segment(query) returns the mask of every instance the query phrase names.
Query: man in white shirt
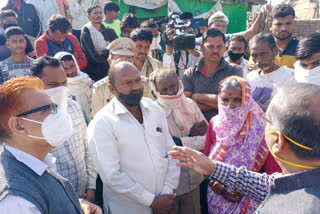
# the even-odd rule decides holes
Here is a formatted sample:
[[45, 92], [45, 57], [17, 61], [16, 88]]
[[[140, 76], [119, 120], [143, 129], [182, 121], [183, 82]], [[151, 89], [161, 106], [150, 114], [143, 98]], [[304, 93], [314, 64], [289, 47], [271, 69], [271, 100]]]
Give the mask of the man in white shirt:
[[244, 58], [245, 53], [247, 53], [247, 48], [248, 44], [244, 37], [240, 35], [234, 35], [229, 39], [228, 44], [229, 44], [227, 53], [228, 55], [226, 61], [239, 65], [242, 69], [243, 73], [243, 78], [247, 79], [246, 78], [247, 74], [248, 61], [245, 59]]
[[116, 64], [109, 70], [109, 89], [115, 96], [108, 105], [98, 112], [89, 125], [88, 132], [89, 147], [95, 161], [103, 183], [104, 199], [104, 206], [105, 210], [110, 209], [111, 213], [116, 214], [120, 213], [141, 214], [146, 214], [159, 213], [168, 214], [175, 213], [174, 190], [178, 185], [180, 172], [179, 168], [175, 166], [176, 162], [169, 158], [167, 154], [170, 150], [174, 143], [169, 133], [165, 114], [163, 110], [148, 98], [142, 98], [144, 88], [141, 78], [141, 74], [133, 64], [124, 61]]
[[258, 68], [258, 70], [252, 71], [247, 76], [248, 82], [250, 83], [252, 91], [252, 95], [256, 102], [265, 110], [270, 102], [271, 96], [274, 89], [285, 84], [289, 84], [294, 82], [293, 75], [293, 69], [290, 69], [285, 66], [280, 67], [275, 64], [275, 56], [277, 55], [277, 51], [276, 44], [275, 40], [271, 34], [264, 34], [260, 33], [252, 38], [250, 41], [250, 50], [251, 56], [255, 64]]
[[0, 150], [0, 207], [1, 213], [29, 214], [52, 213], [89, 213], [102, 214], [102, 210], [98, 207], [84, 200], [79, 201], [77, 194], [71, 185], [68, 180], [59, 175], [56, 170], [55, 159], [49, 152], [57, 146], [61, 144], [72, 135], [72, 122], [70, 116], [66, 113], [57, 109], [57, 105], [53, 101], [43, 89], [44, 85], [42, 81], [35, 77], [18, 77], [5, 82], [0, 87], [0, 142], [4, 142], [4, 146]]

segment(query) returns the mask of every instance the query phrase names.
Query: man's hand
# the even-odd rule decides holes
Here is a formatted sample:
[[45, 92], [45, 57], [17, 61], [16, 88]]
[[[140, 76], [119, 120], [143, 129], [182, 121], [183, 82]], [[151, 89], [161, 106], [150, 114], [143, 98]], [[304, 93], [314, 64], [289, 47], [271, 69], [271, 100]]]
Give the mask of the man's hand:
[[221, 195], [227, 200], [230, 202], [238, 202], [242, 200], [243, 196], [241, 193], [237, 192], [231, 193], [227, 192], [227, 190], [223, 185], [216, 181], [211, 180], [209, 183], [210, 188], [211, 186], [212, 191], [216, 193], [217, 195]]
[[216, 181], [211, 180], [209, 183], [209, 187], [210, 186], [212, 191], [216, 193], [217, 195], [221, 195], [226, 192], [226, 188], [223, 185]]
[[203, 175], [211, 175], [215, 167], [215, 163], [214, 161], [210, 159], [202, 153], [187, 147], [182, 147], [174, 146], [172, 151], [169, 152], [169, 154], [172, 159], [176, 159], [182, 161], [176, 164], [176, 165], [180, 167], [190, 168]]
[[81, 200], [80, 203], [82, 210], [84, 214], [103, 214], [103, 213], [102, 209], [98, 206], [90, 202], [85, 200]]
[[198, 122], [195, 123], [191, 129], [189, 135], [192, 136], [201, 136], [205, 135], [207, 131], [208, 125], [203, 119], [202, 121]]
[[85, 199], [91, 202], [94, 202], [95, 198], [95, 190], [91, 189], [90, 189], [88, 190], [87, 191], [87, 192], [80, 196], [80, 198]]
[[98, 50], [96, 51], [98, 55], [102, 55], [103, 54], [102, 50]]
[[177, 196], [174, 194], [163, 194], [165, 195], [160, 195], [155, 197], [150, 207], [153, 208], [153, 213], [156, 214], [175, 214], [176, 212], [176, 204], [174, 200], [173, 199]]
[[175, 35], [175, 29], [171, 28], [167, 28], [166, 31], [166, 35], [169, 41], [173, 41], [172, 40]]

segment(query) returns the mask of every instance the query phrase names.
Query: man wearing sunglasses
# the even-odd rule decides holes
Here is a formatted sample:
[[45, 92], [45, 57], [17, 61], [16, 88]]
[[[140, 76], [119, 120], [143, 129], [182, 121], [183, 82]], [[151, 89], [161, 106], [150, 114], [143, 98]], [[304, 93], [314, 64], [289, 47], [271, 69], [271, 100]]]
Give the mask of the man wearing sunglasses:
[[211, 180], [216, 180], [229, 188], [239, 192], [261, 203], [256, 213], [279, 213], [283, 214], [296, 213], [319, 213], [320, 205], [320, 146], [319, 142], [320, 136], [320, 112], [319, 108], [320, 100], [320, 86], [309, 84], [297, 84], [295, 86], [280, 88], [271, 101], [266, 114], [266, 141], [269, 148], [270, 154], [274, 156], [283, 173], [275, 173], [271, 175], [257, 173], [248, 170], [244, 167], [237, 168], [233, 166], [220, 162], [211, 160], [201, 153], [186, 147], [175, 147], [173, 151], [169, 152], [172, 158], [182, 161], [179, 166], [191, 168], [204, 175], [210, 175]]
[[56, 104], [43, 90], [43, 84], [38, 78], [32, 77], [20, 77], [9, 80], [0, 86], [0, 141], [5, 145], [1, 148], [0, 157], [0, 207], [1, 213], [12, 213], [35, 214], [46, 213], [50, 214], [59, 213], [89, 213], [102, 214], [101, 209], [87, 201], [83, 200], [78, 201], [78, 197], [71, 184], [64, 178], [57, 173], [54, 157], [49, 152], [56, 147], [60, 145], [72, 135], [72, 122], [70, 116], [66, 113], [58, 109]]
[[90, 201], [94, 201], [97, 173], [94, 163], [89, 152], [88, 145], [87, 147], [86, 125], [81, 108], [77, 103], [70, 98], [67, 97], [66, 89], [67, 83], [67, 78], [64, 70], [58, 59], [56, 59], [50, 56], [43, 56], [33, 62], [31, 68], [32, 75], [40, 78], [43, 82], [45, 91], [48, 93], [58, 106], [59, 110], [66, 112], [71, 116], [72, 121], [73, 133], [71, 137], [65, 140], [65, 142], [51, 151], [51, 154], [56, 157], [57, 172], [68, 179], [73, 186], [79, 196]]

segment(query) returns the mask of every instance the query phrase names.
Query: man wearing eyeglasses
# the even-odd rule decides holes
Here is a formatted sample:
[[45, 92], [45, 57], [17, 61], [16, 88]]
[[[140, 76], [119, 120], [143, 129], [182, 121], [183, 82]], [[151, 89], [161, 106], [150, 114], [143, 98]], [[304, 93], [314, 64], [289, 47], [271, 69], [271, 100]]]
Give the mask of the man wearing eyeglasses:
[[66, 92], [67, 80], [65, 72], [58, 59], [56, 59], [50, 56], [43, 56], [33, 62], [31, 68], [32, 75], [38, 77], [43, 81], [45, 90], [55, 102], [58, 106], [59, 110], [66, 112], [71, 116], [72, 121], [73, 133], [71, 137], [65, 140], [66, 141], [51, 151], [51, 154], [56, 157], [57, 172], [68, 179], [73, 186], [79, 196], [90, 201], [94, 201], [97, 173], [94, 163], [89, 152], [88, 145], [87, 147], [86, 125], [81, 108], [77, 103], [70, 98], [68, 98]]
[[320, 112], [319, 108], [320, 100], [320, 86], [309, 84], [297, 84], [295, 86], [280, 88], [271, 101], [267, 111], [265, 120], [267, 124], [265, 130], [267, 144], [269, 148], [270, 154], [274, 156], [277, 162], [282, 169], [282, 173], [275, 173], [271, 175], [257, 173], [248, 170], [244, 167], [237, 168], [233, 166], [220, 162], [211, 160], [201, 153], [185, 147], [175, 147], [173, 151], [169, 152], [172, 158], [182, 161], [179, 166], [191, 168], [204, 175], [209, 175], [211, 179], [219, 182], [231, 189], [233, 189], [259, 202], [262, 202], [256, 213], [279, 213], [283, 214], [290, 213], [319, 213], [320, 207], [320, 147], [319, 143], [320, 135]]
[[79, 201], [76, 193], [68, 180], [64, 178], [57, 173], [55, 162], [55, 158], [48, 152], [61, 144], [72, 135], [72, 122], [70, 116], [66, 113], [58, 109], [57, 106], [49, 96], [43, 90], [43, 84], [38, 78], [32, 77], [20, 77], [9, 80], [0, 86], [0, 140], [4, 145], [0, 152], [0, 207], [1, 213], [10, 213], [37, 214], [44, 213], [53, 214], [57, 213], [88, 214], [102, 214], [101, 208], [84, 200]]

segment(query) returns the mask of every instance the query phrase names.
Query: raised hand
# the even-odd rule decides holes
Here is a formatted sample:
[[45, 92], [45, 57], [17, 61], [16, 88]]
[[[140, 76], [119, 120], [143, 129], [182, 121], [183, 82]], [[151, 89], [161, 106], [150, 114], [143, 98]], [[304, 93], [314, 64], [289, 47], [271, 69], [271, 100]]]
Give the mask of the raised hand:
[[182, 161], [176, 164], [176, 165], [180, 167], [190, 168], [203, 175], [208, 175], [212, 174], [213, 171], [215, 166], [215, 162], [214, 161], [210, 159], [202, 153], [187, 147], [182, 147], [174, 146], [172, 151], [168, 152], [172, 159], [176, 159]]

